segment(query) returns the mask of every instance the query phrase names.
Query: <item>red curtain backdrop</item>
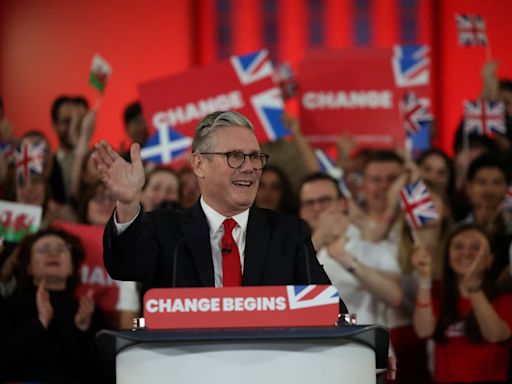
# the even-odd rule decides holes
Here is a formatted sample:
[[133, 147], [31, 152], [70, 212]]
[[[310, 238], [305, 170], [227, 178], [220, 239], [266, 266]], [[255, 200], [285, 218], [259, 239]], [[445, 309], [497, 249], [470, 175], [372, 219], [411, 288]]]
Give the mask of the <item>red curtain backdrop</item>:
[[460, 117], [462, 99], [477, 97], [481, 88], [480, 69], [485, 59], [485, 50], [481, 48], [459, 48], [456, 41], [454, 17], [455, 12], [480, 14], [486, 19], [493, 56], [500, 62], [499, 72], [501, 76], [512, 77], [512, 56], [507, 55], [508, 36], [512, 34], [512, 25], [506, 16], [512, 14], [512, 2], [505, 0], [270, 0], [184, 0], [143, 2], [132, 0], [121, 1], [3, 0], [0, 5], [0, 94], [3, 98], [7, 115], [14, 124], [18, 135], [35, 128], [47, 131], [54, 146], [57, 140], [51, 130], [50, 109], [52, 100], [59, 94], [84, 94], [93, 105], [98, 95], [88, 84], [88, 74], [92, 55], [99, 52], [111, 63], [114, 72], [103, 99], [94, 140], [107, 139], [117, 146], [125, 139], [122, 121], [122, 112], [125, 105], [138, 97], [137, 85], [141, 82], [225, 58], [232, 54], [240, 54], [267, 47], [275, 61], [296, 64], [308, 50], [320, 47], [389, 46], [396, 44], [429, 44], [433, 48], [435, 91], [434, 106], [439, 125], [437, 143], [446, 149], [451, 150], [453, 132]]

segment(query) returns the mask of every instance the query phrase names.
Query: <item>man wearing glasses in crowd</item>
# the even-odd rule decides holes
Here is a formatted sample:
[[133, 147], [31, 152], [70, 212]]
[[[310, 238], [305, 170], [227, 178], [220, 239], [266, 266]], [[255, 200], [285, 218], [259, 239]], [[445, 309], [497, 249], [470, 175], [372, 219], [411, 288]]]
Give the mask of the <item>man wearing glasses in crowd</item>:
[[181, 213], [168, 209], [145, 213], [141, 212], [140, 194], [145, 181], [139, 146], [135, 143], [130, 149], [131, 163], [127, 163], [105, 142], [97, 143], [94, 157], [101, 179], [117, 199], [115, 212], [106, 227], [104, 237], [104, 259], [106, 267], [113, 278], [146, 282], [162, 287], [169, 286], [182, 287], [256, 285], [331, 284], [317, 259], [306, 224], [301, 220], [269, 210], [252, 207], [258, 188], [261, 172], [269, 157], [261, 152], [252, 125], [242, 114], [230, 111], [210, 113], [197, 125], [192, 146], [192, 166], [201, 191], [201, 197], [195, 205]]

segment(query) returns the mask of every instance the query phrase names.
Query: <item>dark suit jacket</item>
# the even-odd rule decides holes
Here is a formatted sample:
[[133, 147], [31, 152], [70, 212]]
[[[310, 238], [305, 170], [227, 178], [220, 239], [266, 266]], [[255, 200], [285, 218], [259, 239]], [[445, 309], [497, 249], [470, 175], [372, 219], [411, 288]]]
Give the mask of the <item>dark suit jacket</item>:
[[[207, 219], [198, 201], [196, 204], [182, 213], [169, 209], [140, 214], [130, 226], [120, 235], [116, 235], [113, 218], [107, 223], [104, 234], [104, 264], [113, 279], [141, 281], [159, 287], [173, 287], [173, 274], [176, 274], [175, 287], [214, 287], [214, 272]], [[242, 286], [272, 285], [330, 284], [329, 279], [316, 258], [307, 225], [300, 219], [265, 209], [251, 208], [248, 221]], [[176, 271], [174, 271], [173, 257], [176, 257]], [[308, 268], [308, 264], [312, 281], [308, 281]]]

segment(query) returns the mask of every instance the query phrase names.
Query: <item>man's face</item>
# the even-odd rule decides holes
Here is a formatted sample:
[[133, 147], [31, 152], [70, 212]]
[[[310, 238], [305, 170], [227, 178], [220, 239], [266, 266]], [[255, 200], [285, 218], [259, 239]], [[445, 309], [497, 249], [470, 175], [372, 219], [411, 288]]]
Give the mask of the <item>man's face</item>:
[[132, 119], [126, 126], [126, 131], [133, 143], [137, 143], [141, 145], [144, 145], [148, 138], [148, 130], [147, 125], [143, 116], [139, 115]]
[[59, 141], [60, 145], [66, 148], [72, 148], [73, 145], [71, 139], [71, 126], [73, 121], [78, 121], [86, 112], [84, 106], [79, 106], [71, 102], [67, 102], [60, 105], [57, 115], [57, 120], [54, 124], [54, 128], [57, 134]]
[[366, 167], [364, 171], [363, 184], [363, 192], [366, 199], [368, 212], [375, 214], [383, 214], [387, 206], [387, 194], [388, 190], [394, 181], [399, 177], [402, 172], [402, 166], [400, 163], [393, 161], [371, 161]]
[[502, 201], [506, 193], [507, 185], [505, 176], [500, 169], [491, 167], [487, 168], [483, 167], [477, 171], [473, 180], [468, 183], [467, 191], [471, 204], [475, 207], [479, 207], [484, 205], [488, 206], [492, 209], [496, 209]]
[[[261, 170], [256, 170], [247, 156], [242, 166], [236, 169], [230, 167], [227, 162], [226, 156], [220, 155], [205, 155], [195, 154], [192, 160], [194, 171], [197, 176], [202, 195], [207, 203], [218, 212], [228, 217], [238, 214], [249, 208], [253, 204], [258, 188]], [[250, 129], [241, 127], [222, 127], [212, 133], [209, 152], [221, 152], [240, 151], [245, 154], [260, 153], [260, 147], [254, 134]]]
[[312, 230], [316, 230], [320, 214], [329, 209], [342, 204], [335, 185], [330, 180], [314, 180], [303, 185], [300, 191], [300, 215], [302, 219], [306, 221]]

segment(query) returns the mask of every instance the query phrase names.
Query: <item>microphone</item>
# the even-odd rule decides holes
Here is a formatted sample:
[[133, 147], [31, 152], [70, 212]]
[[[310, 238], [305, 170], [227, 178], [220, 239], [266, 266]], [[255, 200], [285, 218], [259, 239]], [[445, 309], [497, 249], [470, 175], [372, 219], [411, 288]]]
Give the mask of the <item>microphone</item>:
[[178, 251], [182, 244], [183, 244], [185, 240], [186, 239], [183, 238], [179, 239], [174, 249], [172, 263], [172, 288], [175, 288], [176, 286], [177, 263], [178, 257]]
[[304, 256], [305, 260], [306, 271], [307, 277], [307, 284], [310, 285], [312, 284], [311, 273], [310, 262], [309, 258], [310, 254], [310, 252], [308, 248], [305, 243], [305, 240], [299, 237], [299, 236], [295, 236], [299, 242], [299, 243], [303, 249]]

